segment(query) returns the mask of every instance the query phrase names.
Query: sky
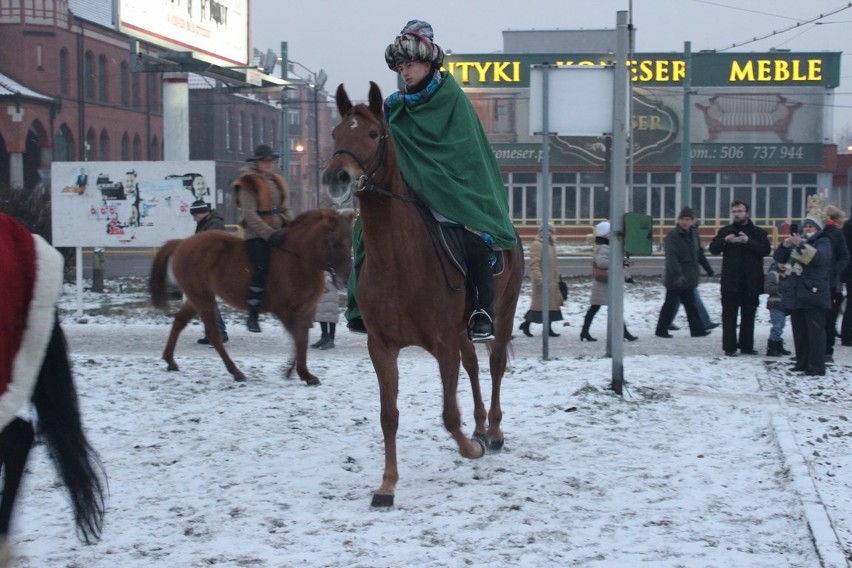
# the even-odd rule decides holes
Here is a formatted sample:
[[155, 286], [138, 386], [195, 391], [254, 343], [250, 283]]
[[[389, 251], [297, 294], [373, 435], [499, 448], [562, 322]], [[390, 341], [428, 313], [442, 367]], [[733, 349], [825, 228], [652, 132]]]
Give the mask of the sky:
[[[652, 336], [664, 293], [659, 278], [639, 278], [625, 289], [625, 322], [638, 341], [624, 344], [625, 395], [620, 397], [608, 390], [613, 364], [605, 355], [606, 309], [600, 311], [590, 329], [597, 342], [578, 341], [589, 292], [589, 278], [569, 278], [569, 297], [549, 345], [550, 358], [541, 358], [541, 325], [532, 324], [533, 339], [517, 333], [502, 390], [504, 450], [472, 461], [462, 458], [441, 422], [441, 389], [434, 360], [419, 349], [404, 349], [400, 358], [399, 481], [393, 510], [370, 511], [370, 496], [380, 483], [383, 458], [377, 386], [363, 336], [348, 333], [340, 320], [334, 350], [310, 350], [308, 364], [323, 384], [314, 388], [281, 376], [292, 347], [278, 323], [263, 316], [261, 335], [246, 332], [243, 313], [223, 308], [231, 339], [226, 347], [248, 380], [235, 384], [213, 350], [196, 343], [202, 329], [192, 323], [180, 338], [175, 358], [181, 370], [169, 373], [159, 358], [172, 319], [146, 304], [146, 279], [107, 280], [105, 294], [84, 293], [84, 317], [76, 319], [76, 288], [69, 285], [60, 301], [60, 313], [70, 348], [84, 426], [108, 474], [110, 494], [102, 541], [89, 547], [77, 543], [67, 499], [40, 443], [32, 451], [10, 536], [17, 559], [13, 568], [70, 567], [102, 568], [201, 567], [309, 568], [486, 567], [519, 566], [597, 568], [792, 568], [847, 565], [844, 556], [852, 554], [852, 392], [849, 381], [852, 347], [838, 347], [826, 377], [805, 377], [789, 372], [789, 360], [757, 356], [723, 357], [719, 329], [702, 338], [690, 338], [682, 312], [672, 340]], [[717, 279], [704, 281], [699, 289], [713, 320], [720, 318], [719, 284]], [[458, 396], [465, 432], [470, 433], [472, 420], [470, 385], [461, 377]], [[760, 308], [756, 327], [757, 349], [764, 350], [769, 328], [767, 310]], [[491, 397], [484, 346], [478, 347], [486, 405]], [[529, 288], [524, 287], [513, 324], [516, 329], [529, 305]], [[793, 344], [788, 324], [784, 342]], [[320, 336], [316, 325], [309, 341]]]
[[[494, 2], [490, 0], [435, 0], [419, 3], [403, 3], [387, 0], [315, 0], [299, 3], [294, 14], [287, 10], [291, 4], [280, 0], [253, 0], [251, 22], [252, 44], [262, 50], [278, 50], [281, 41], [288, 41], [289, 57], [315, 72], [323, 69], [329, 77], [325, 87], [331, 93], [343, 82], [353, 100], [365, 100], [371, 80], [378, 83], [385, 94], [396, 88], [396, 77], [384, 63], [384, 50], [410, 18], [426, 20], [433, 26], [437, 44], [458, 54], [502, 52], [502, 30], [613, 29], [616, 25], [616, 12], [631, 10], [637, 52], [682, 52], [685, 41], [690, 41], [693, 52], [705, 49], [722, 49], [793, 27], [790, 31], [738, 47], [733, 51], [765, 51], [774, 48], [796, 51], [845, 51], [852, 35], [852, 7], [815, 23], [795, 26], [846, 6], [841, 0], [751, 0], [747, 2], [696, 0], [533, 0], [526, 2]], [[845, 52], [842, 58], [841, 85], [836, 92], [835, 132], [852, 127], [852, 60]]]

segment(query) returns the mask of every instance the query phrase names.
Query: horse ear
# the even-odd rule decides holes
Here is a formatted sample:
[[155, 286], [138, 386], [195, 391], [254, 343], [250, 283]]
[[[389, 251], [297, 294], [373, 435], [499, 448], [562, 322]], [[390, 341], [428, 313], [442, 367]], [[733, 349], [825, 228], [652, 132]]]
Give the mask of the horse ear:
[[377, 116], [381, 118], [383, 115], [382, 108], [383, 110], [383, 100], [380, 88], [376, 83], [371, 81], [370, 83], [369, 100], [369, 106], [371, 111]]
[[336, 93], [336, 101], [339, 114], [341, 117], [345, 116], [348, 112], [353, 106], [344, 87], [342, 82], [338, 87]]

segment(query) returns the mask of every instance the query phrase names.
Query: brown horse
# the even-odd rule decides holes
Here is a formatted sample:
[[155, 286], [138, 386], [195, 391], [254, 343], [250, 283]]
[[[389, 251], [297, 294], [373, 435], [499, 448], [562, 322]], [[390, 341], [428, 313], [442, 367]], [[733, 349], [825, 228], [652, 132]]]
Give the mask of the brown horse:
[[[280, 320], [295, 342], [295, 356], [286, 374], [289, 378], [295, 366], [301, 379], [310, 385], [320, 384], [319, 379], [308, 371], [306, 360], [308, 332], [312, 324], [316, 306], [325, 288], [324, 271], [331, 272], [336, 284], [346, 282], [351, 266], [351, 247], [352, 213], [340, 213], [330, 209], [315, 209], [303, 213], [286, 228], [284, 243], [279, 247], [272, 247], [267, 284], [260, 311], [272, 313]], [[227, 369], [237, 381], [245, 381], [245, 375], [238, 369], [225, 350], [215, 317], [215, 301], [216, 295], [233, 307], [245, 309], [252, 270], [243, 239], [221, 231], [201, 232], [183, 240], [166, 241], [155, 257], [150, 274], [149, 288], [153, 305], [165, 309], [168, 303], [167, 274], [170, 262], [175, 279], [186, 298], [176, 314], [163, 355], [169, 370], [179, 370], [173, 356], [178, 336], [196, 314], [200, 315], [205, 327], [205, 335], [221, 357]]]
[[[443, 421], [465, 458], [480, 458], [487, 449], [501, 449], [504, 439], [500, 426], [502, 415], [500, 400], [501, 381], [506, 368], [515, 311], [524, 271], [522, 244], [504, 253], [504, 270], [495, 279], [495, 339], [489, 343], [492, 396], [487, 418], [479, 386], [477, 357], [475, 347], [468, 338], [466, 325], [471, 306], [462, 274], [452, 269], [441, 251], [436, 249], [420, 207], [402, 178], [390, 134], [382, 113], [382, 96], [377, 84], [371, 83], [368, 105], [353, 105], [341, 84], [335, 97], [342, 121], [333, 131], [336, 151], [323, 176], [332, 196], [338, 198], [353, 190], [358, 198], [366, 254], [357, 285], [357, 299], [368, 331], [367, 346], [379, 382], [385, 457], [383, 480], [372, 501], [374, 507], [391, 507], [398, 476], [396, 442], [398, 423], [398, 355], [403, 347], [419, 346], [433, 355], [438, 362], [443, 388]], [[468, 439], [462, 431], [457, 396], [460, 361], [470, 377], [474, 402], [474, 439]]]

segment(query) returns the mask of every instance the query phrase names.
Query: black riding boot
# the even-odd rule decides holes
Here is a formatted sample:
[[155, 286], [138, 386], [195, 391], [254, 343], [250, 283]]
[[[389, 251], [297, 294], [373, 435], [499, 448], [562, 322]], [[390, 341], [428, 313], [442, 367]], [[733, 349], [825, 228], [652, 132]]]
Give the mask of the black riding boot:
[[469, 319], [468, 326], [468, 334], [471, 340], [475, 342], [489, 340], [494, 338], [493, 320], [494, 316], [494, 277], [490, 262], [491, 250], [478, 235], [465, 231], [464, 239], [468, 265], [468, 275], [474, 309]]
[[269, 262], [269, 244], [264, 239], [258, 238], [253, 238], [245, 241], [246, 248], [253, 271], [251, 280], [249, 286], [249, 297], [247, 302], [248, 312], [247, 328], [249, 332], [260, 333], [261, 331], [258, 320], [260, 306], [264, 291]]

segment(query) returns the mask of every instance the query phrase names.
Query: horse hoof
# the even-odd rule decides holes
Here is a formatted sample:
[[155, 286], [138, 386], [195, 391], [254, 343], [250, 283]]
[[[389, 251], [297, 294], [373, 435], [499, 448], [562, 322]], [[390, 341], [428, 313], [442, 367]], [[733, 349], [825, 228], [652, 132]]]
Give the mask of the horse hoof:
[[179, 368], [177, 364], [172, 363], [167, 365], [167, 370], [170, 371], [179, 371]]
[[374, 494], [372, 500], [371, 505], [371, 509], [378, 510], [388, 510], [393, 507], [394, 503], [394, 495]]
[[488, 450], [493, 451], [501, 451], [503, 448], [504, 444], [504, 440], [500, 439], [501, 440], [495, 440], [488, 443], [487, 446]]
[[237, 382], [245, 382], [246, 380], [246, 376], [241, 373], [236, 373], [238, 374], [234, 374], [234, 380]]
[[475, 459], [483, 457], [486, 453], [487, 446], [485, 442], [481, 439], [477, 437], [473, 437], [470, 441], [475, 442], [479, 445], [481, 451], [479, 455], [475, 457]]
[[303, 379], [307, 387], [308, 386], [316, 386], [321, 384], [320, 380], [316, 377], [312, 377], [307, 379]]

